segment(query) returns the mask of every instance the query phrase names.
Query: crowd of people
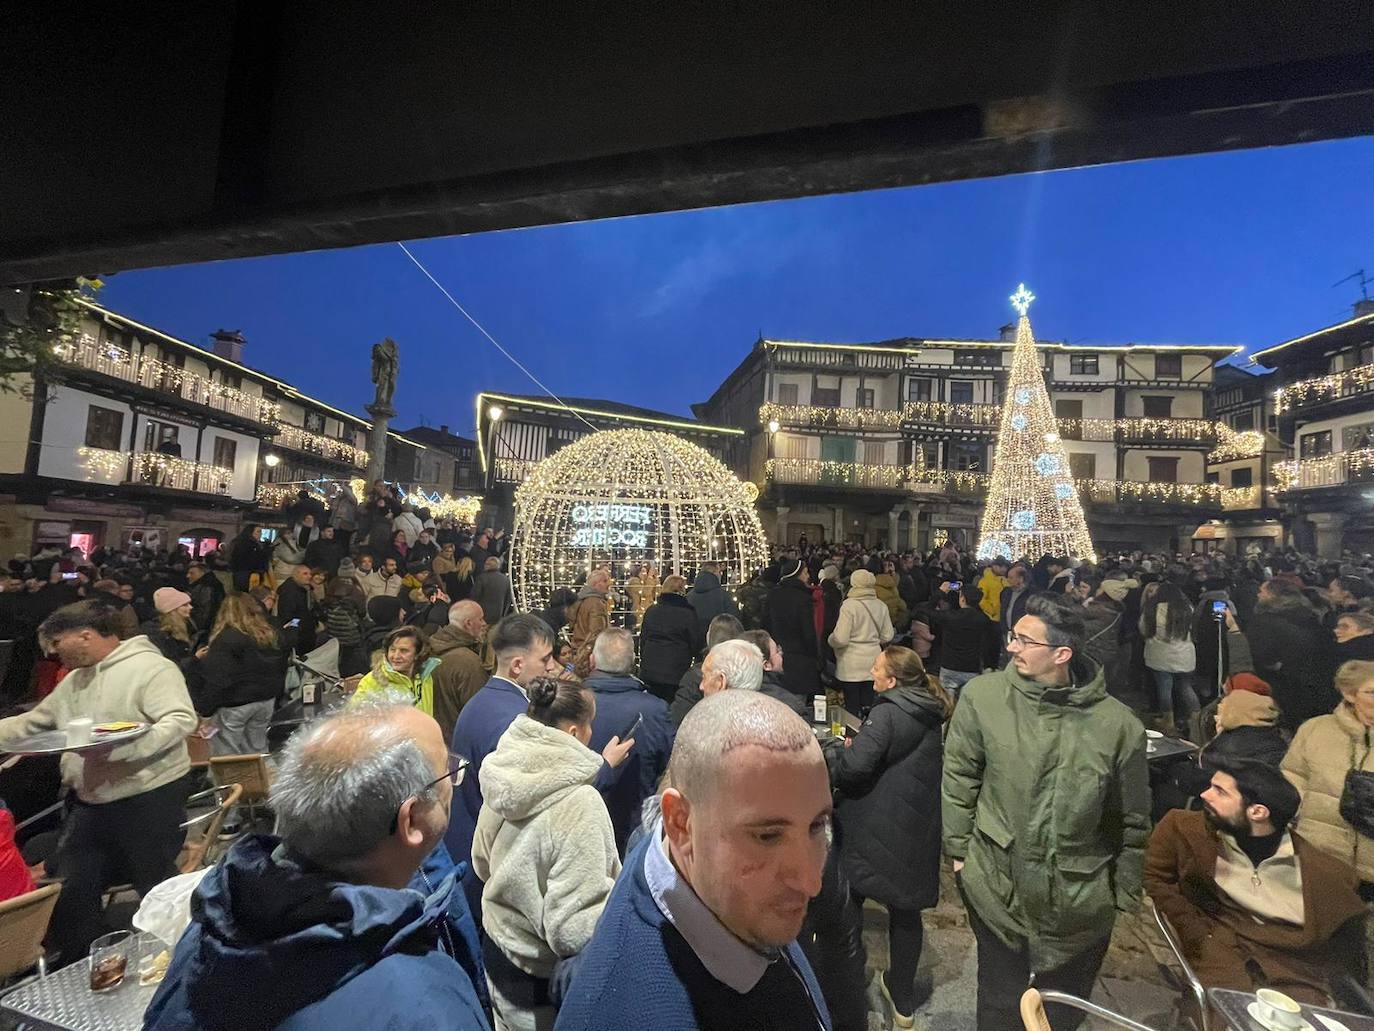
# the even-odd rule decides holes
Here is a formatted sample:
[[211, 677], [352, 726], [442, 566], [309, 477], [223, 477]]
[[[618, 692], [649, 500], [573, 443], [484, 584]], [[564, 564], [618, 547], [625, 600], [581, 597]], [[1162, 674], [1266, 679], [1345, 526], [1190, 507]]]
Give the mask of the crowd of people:
[[[0, 810], [0, 892], [18, 894], [46, 875], [64, 882], [48, 938], [56, 962], [77, 960], [103, 928], [102, 892], [114, 882], [145, 892], [173, 872], [193, 777], [185, 742], [201, 735], [219, 755], [264, 754], [293, 661], [334, 660], [349, 701], [307, 723], [273, 756], [272, 833], [241, 833], [199, 884], [187, 929], [144, 1022], [148, 1029], [355, 1025], [358, 1011], [384, 1026], [535, 1029], [868, 1027], [864, 905], [886, 910], [890, 961], [876, 983], [895, 1026], [908, 1028], [932, 985], [917, 979], [927, 911], [953, 883], [977, 941], [979, 1029], [1012, 1028], [1027, 984], [1090, 995], [1118, 915], [1152, 899], [1209, 985], [1348, 1001], [1364, 979], [1364, 904], [1374, 897], [1374, 565], [1367, 556], [1326, 563], [1289, 551], [1241, 555], [1118, 554], [1093, 562], [1046, 555], [1035, 562], [978, 561], [953, 543], [922, 553], [824, 542], [775, 545], [770, 563], [739, 584], [716, 562], [682, 570], [595, 568], [533, 612], [516, 612], [502, 531], [437, 523], [375, 483], [366, 497], [293, 498], [276, 533], [254, 524], [212, 554], [44, 551], [14, 559], [0, 595], [0, 638], [13, 640], [0, 749], [80, 717], [145, 722], [150, 730], [127, 744], [64, 754], [59, 772], [29, 759], [0, 774], [0, 790], [20, 815], [45, 777], [69, 790], [57, 840], [38, 863]], [[1196, 754], [1151, 767], [1159, 734], [1198, 743]], [[1054, 1027], [1076, 1028], [1080, 1013], [1050, 1010]], [[843, 735], [830, 726], [839, 703], [851, 718]]]

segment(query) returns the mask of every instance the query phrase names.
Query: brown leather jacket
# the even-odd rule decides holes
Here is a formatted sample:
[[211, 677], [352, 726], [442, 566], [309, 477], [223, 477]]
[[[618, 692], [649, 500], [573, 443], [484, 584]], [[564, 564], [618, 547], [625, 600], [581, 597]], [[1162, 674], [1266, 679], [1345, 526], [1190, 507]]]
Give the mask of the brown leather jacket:
[[1145, 890], [1174, 929], [1193, 968], [1205, 986], [1252, 991], [1267, 984], [1303, 1001], [1325, 1003], [1335, 974], [1354, 971], [1354, 960], [1363, 956], [1363, 920], [1366, 910], [1357, 893], [1358, 877], [1349, 865], [1326, 854], [1296, 834], [1291, 834], [1302, 877], [1304, 918], [1302, 927], [1271, 921], [1261, 923], [1235, 906], [1219, 890], [1214, 876], [1219, 848], [1217, 836], [1200, 811], [1170, 810], [1154, 829], [1147, 848], [1143, 881]]

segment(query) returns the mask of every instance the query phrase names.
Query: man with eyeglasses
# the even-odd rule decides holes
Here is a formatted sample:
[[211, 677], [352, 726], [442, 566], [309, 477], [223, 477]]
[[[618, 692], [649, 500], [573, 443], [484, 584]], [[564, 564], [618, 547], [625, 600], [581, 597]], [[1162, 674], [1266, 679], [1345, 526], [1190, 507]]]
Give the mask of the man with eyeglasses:
[[[1150, 828], [1150, 801], [1144, 731], [1130, 709], [1107, 694], [1103, 670], [1086, 656], [1083, 609], [1063, 595], [1033, 594], [1009, 635], [1007, 668], [975, 678], [965, 686], [950, 727], [945, 750], [942, 815], [945, 853], [951, 857], [978, 945], [978, 1031], [997, 1031], [1018, 1025], [1018, 999], [1033, 978], [1036, 986], [1088, 998], [1106, 952], [1116, 913], [1135, 910], [1140, 902], [1144, 850]], [[1052, 1026], [1070, 1029], [1080, 1026], [1083, 1013], [1050, 1005]]]
[[144, 1015], [145, 1031], [197, 1028], [216, 1031], [254, 1027], [289, 1027], [295, 1031], [326, 1031], [359, 1026], [416, 1029], [438, 1027], [476, 1031], [490, 1027], [475, 990], [475, 930], [464, 936], [453, 917], [462, 911], [462, 894], [451, 875], [435, 881], [427, 877], [428, 859], [442, 846], [455, 784], [464, 779], [464, 763], [448, 754], [436, 722], [405, 700], [385, 699], [344, 709], [297, 732], [284, 749], [270, 793], [279, 836], [255, 835], [240, 839], [195, 889], [192, 922], [179, 942], [165, 978]]

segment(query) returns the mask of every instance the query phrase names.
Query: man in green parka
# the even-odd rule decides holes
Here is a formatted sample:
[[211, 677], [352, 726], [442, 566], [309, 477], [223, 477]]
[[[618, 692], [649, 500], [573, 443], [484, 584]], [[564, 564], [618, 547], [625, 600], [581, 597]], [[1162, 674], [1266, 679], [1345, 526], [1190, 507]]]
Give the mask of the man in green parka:
[[[978, 1031], [999, 1031], [1019, 1025], [1018, 999], [1030, 982], [1088, 998], [1106, 951], [1117, 911], [1133, 911], [1140, 902], [1144, 850], [1150, 833], [1150, 800], [1144, 728], [1127, 707], [1107, 694], [1102, 670], [1086, 657], [1082, 609], [1066, 596], [1044, 593], [1033, 596], [1009, 635], [1007, 668], [969, 681], [956, 708], [946, 743], [942, 792], [944, 850], [951, 857], [978, 944]], [[1084, 1014], [1050, 1007], [1054, 1028], [1078, 1028]]]

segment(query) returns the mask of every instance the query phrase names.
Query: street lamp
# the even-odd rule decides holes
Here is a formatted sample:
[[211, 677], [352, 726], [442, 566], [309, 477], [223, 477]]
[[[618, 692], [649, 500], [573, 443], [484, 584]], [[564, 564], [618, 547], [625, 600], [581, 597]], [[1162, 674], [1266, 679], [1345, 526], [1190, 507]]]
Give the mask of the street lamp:
[[776, 434], [780, 428], [779, 420], [773, 419], [768, 422], [767, 427], [769, 434]]
[[268, 453], [263, 457], [264, 464], [270, 468], [276, 467], [280, 462], [280, 457], [274, 453]]
[[504, 416], [504, 409], [498, 405], [491, 405], [488, 409], [488, 413], [489, 417], [493, 422], [498, 421]]

